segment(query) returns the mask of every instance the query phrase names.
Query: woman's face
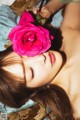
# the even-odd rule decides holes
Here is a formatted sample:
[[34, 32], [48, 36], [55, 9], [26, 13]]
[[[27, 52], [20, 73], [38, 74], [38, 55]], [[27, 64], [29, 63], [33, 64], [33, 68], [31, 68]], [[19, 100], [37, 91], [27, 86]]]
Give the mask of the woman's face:
[[[34, 57], [29, 57], [25, 56], [21, 57], [15, 53], [14, 52], [10, 54], [15, 57], [20, 60], [20, 58], [23, 62], [25, 70], [26, 82], [27, 85], [25, 86], [32, 87], [39, 87], [46, 84], [51, 82], [54, 78], [55, 76], [58, 72], [61, 67], [62, 63], [62, 57], [60, 53], [53, 51], [49, 51], [40, 55], [38, 55]], [[15, 75], [23, 77], [23, 68], [21, 64], [20, 63], [18, 64], [12, 65], [8, 67], [6, 67], [7, 70], [15, 74]]]

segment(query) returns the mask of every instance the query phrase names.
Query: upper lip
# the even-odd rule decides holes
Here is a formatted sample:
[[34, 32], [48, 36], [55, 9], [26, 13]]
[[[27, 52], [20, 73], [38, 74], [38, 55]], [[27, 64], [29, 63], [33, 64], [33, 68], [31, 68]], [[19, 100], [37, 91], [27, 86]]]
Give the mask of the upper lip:
[[53, 64], [55, 60], [54, 60], [53, 56], [54, 57], [53, 53], [49, 52], [48, 55], [49, 56], [47, 56], [44, 54], [43, 53], [44, 61], [45, 63], [46, 61], [46, 56], [47, 58], [48, 57], [51, 64]]
[[48, 56], [49, 54], [49, 58], [52, 65], [52, 63], [51, 56], [49, 52]]
[[54, 62], [54, 60], [53, 55], [54, 57], [53, 53], [49, 52], [49, 56], [51, 64], [55, 63]]

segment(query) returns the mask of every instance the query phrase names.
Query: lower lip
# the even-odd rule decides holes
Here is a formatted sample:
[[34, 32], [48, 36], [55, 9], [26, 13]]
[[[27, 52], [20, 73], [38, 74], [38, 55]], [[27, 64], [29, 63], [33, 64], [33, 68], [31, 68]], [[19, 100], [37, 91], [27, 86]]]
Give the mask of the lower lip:
[[54, 64], [56, 59], [55, 58], [54, 54], [50, 52], [49, 51], [49, 55], [52, 66]]

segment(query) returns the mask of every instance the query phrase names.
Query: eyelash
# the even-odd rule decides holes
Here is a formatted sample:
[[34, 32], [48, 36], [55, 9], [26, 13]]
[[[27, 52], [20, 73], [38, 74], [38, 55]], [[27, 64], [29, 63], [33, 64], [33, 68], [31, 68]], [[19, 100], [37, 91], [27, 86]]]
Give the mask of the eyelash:
[[34, 72], [32, 68], [30, 66], [30, 69], [32, 73], [32, 78], [34, 78]]

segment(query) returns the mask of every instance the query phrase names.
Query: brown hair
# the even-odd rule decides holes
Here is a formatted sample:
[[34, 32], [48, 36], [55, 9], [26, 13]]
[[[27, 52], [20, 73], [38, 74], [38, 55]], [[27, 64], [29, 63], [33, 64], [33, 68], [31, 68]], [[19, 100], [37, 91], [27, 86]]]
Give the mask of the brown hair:
[[27, 101], [27, 100], [32, 99], [37, 102], [41, 104], [44, 104], [45, 106], [49, 106], [49, 107], [53, 112], [59, 119], [60, 120], [74, 120], [73, 117], [73, 111], [68, 97], [64, 90], [60, 87], [55, 85], [50, 85], [48, 86], [46, 85], [39, 88], [31, 89], [26, 87], [25, 81], [25, 77], [24, 79], [24, 83], [17, 81], [17, 79], [21, 79], [16, 76], [15, 76], [9, 72], [3, 69], [3, 66], [6, 66], [14, 64], [18, 62], [21, 62], [19, 61], [15, 61], [14, 58], [11, 58], [7, 59], [6, 56], [12, 52], [12, 49], [8, 48], [6, 51], [2, 52], [0, 52], [0, 57], [1, 55], [2, 59], [0, 59], [0, 100], [2, 103], [7, 105], [11, 107], [15, 107], [17, 108], [19, 107]]

